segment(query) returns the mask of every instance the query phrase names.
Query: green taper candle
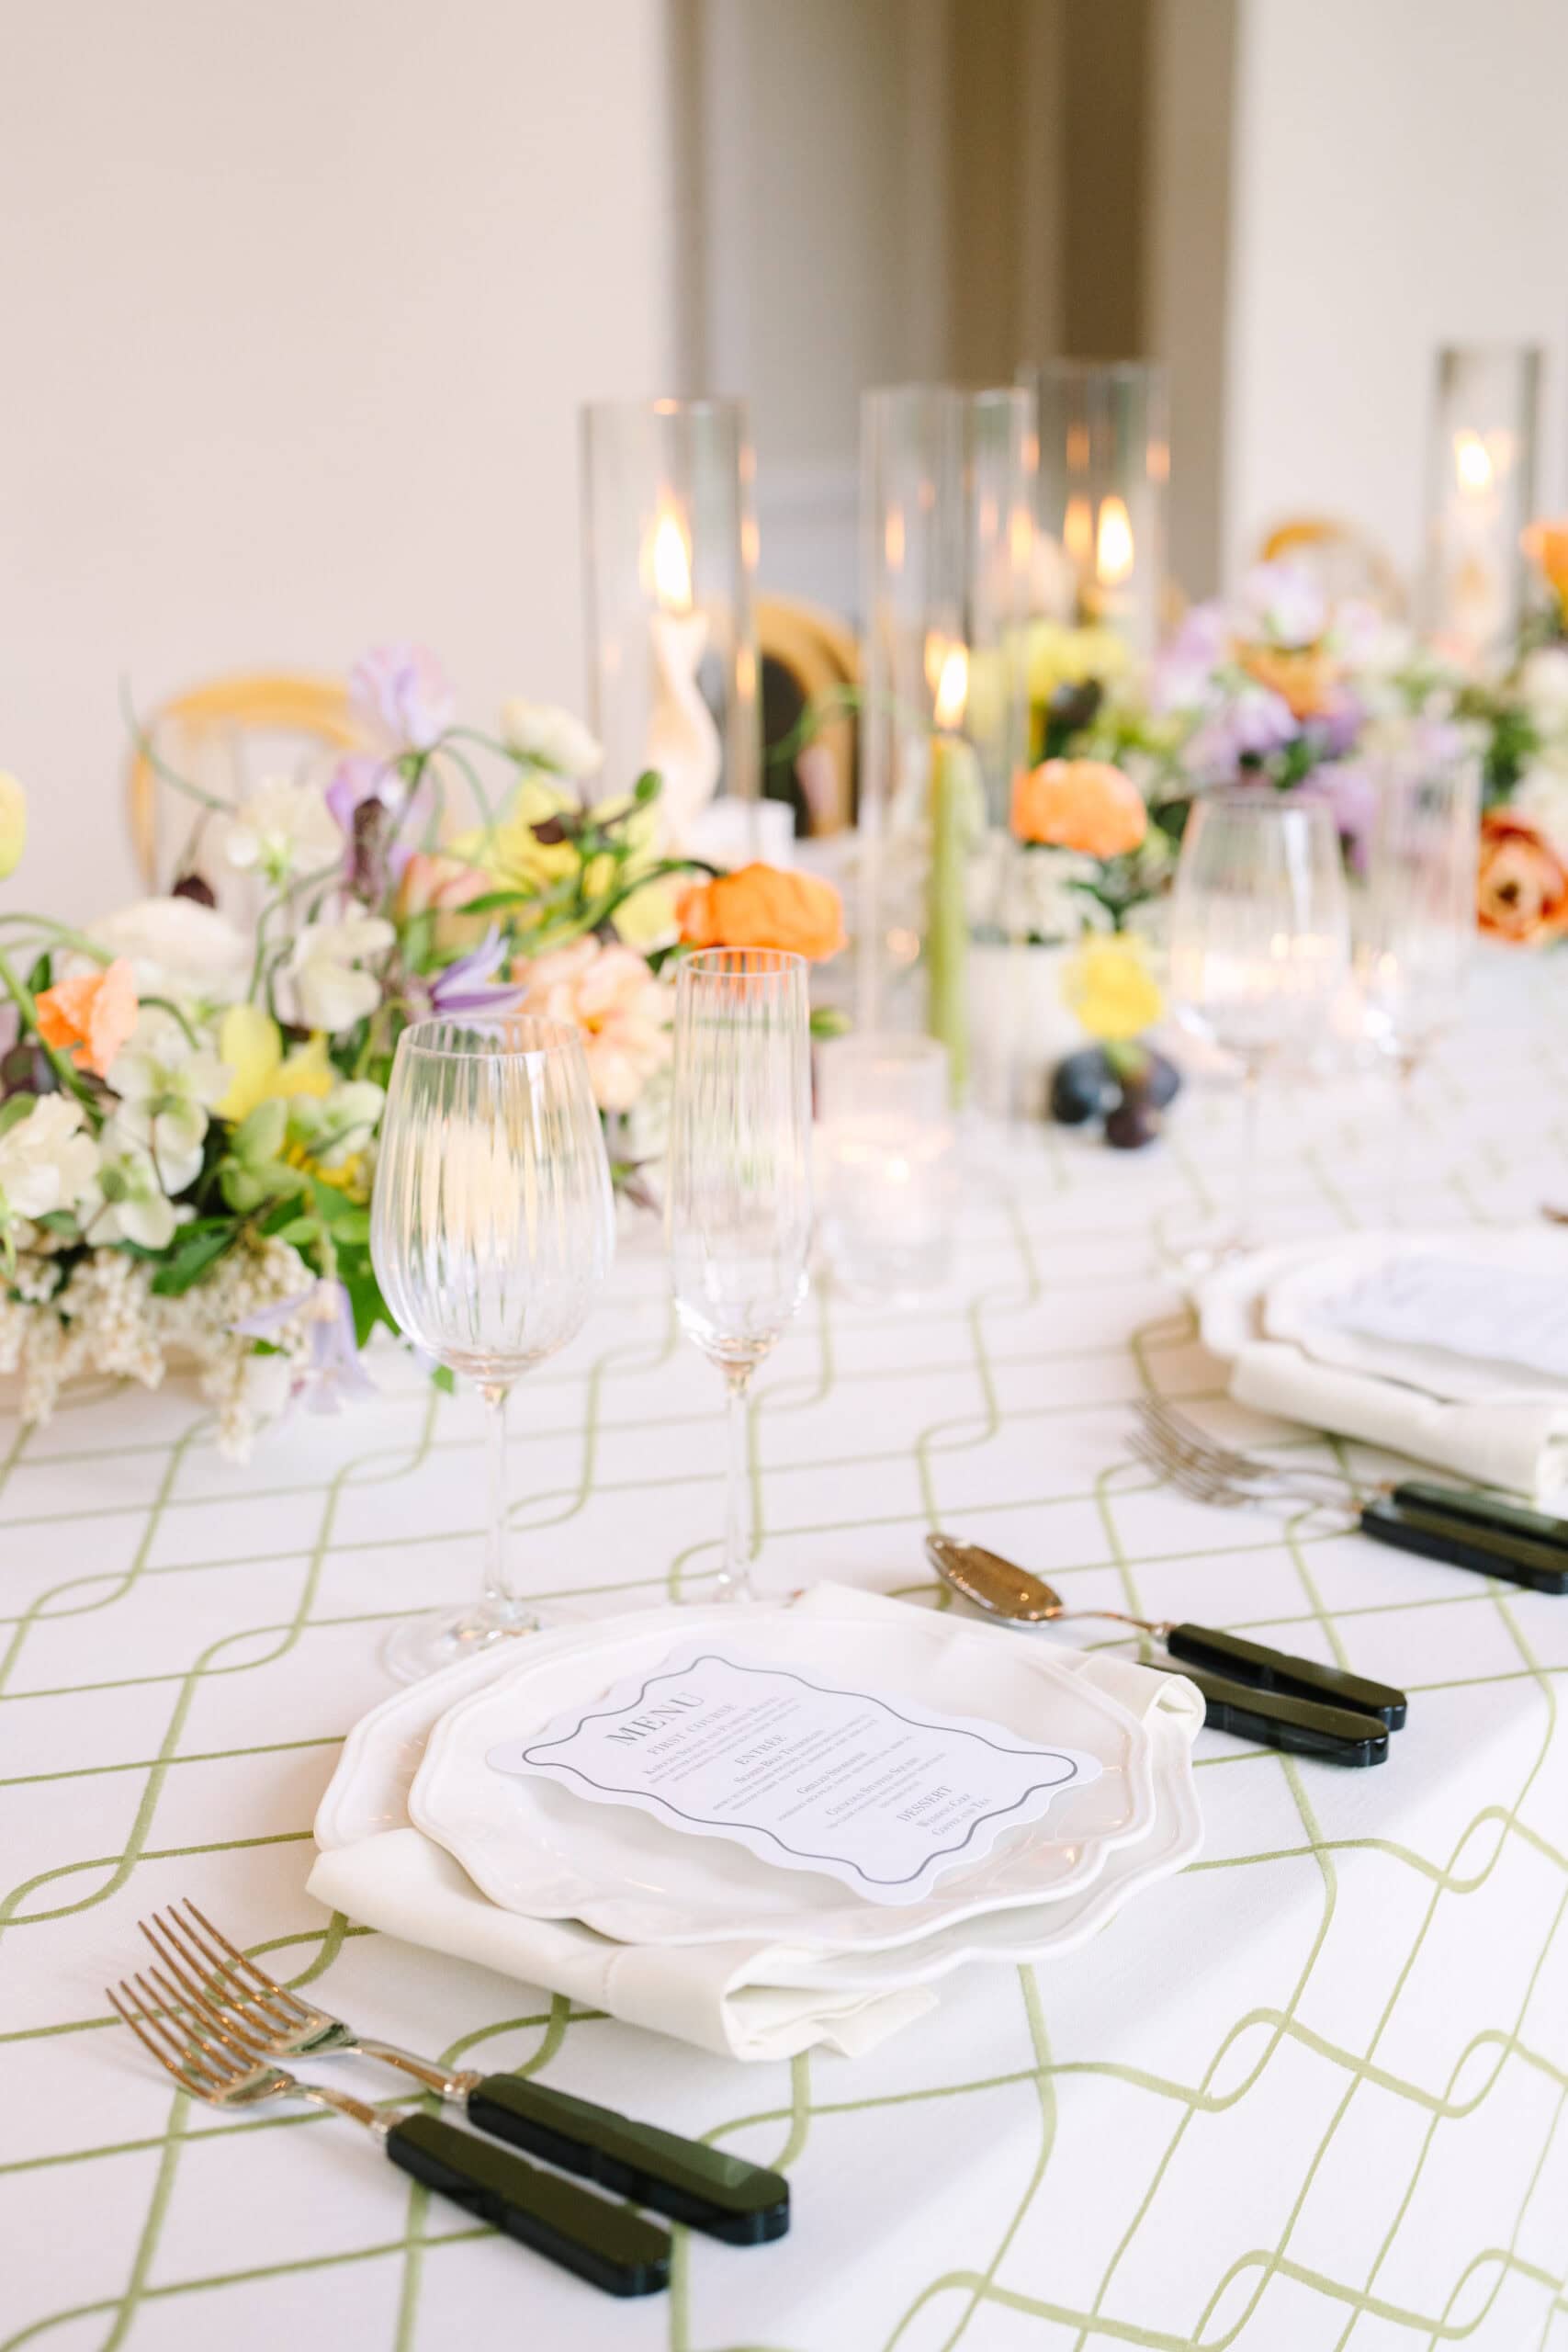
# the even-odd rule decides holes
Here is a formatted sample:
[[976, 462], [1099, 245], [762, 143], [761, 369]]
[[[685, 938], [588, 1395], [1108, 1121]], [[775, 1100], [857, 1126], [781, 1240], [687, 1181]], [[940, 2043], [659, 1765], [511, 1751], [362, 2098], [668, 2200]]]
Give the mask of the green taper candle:
[[931, 854], [927, 894], [925, 949], [928, 978], [927, 1032], [948, 1048], [952, 1100], [960, 1102], [967, 1088], [969, 1052], [967, 993], [968, 933], [966, 869], [974, 815], [981, 791], [975, 750], [956, 732], [967, 691], [967, 656], [963, 647], [953, 647], [943, 662], [936, 700], [936, 729], [931, 742], [930, 782]]

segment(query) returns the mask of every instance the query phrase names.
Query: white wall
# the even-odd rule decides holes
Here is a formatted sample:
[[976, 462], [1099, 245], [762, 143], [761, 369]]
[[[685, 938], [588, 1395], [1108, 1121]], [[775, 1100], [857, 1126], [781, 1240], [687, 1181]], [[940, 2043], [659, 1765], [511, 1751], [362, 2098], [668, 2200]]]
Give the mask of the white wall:
[[143, 704], [226, 669], [288, 664], [340, 673], [365, 642], [411, 634], [446, 655], [470, 716], [488, 720], [504, 690], [582, 703], [574, 408], [585, 394], [668, 390], [673, 363], [672, 208], [665, 0], [80, 0], [56, 8], [0, 0], [5, 113], [0, 164], [0, 760], [30, 786], [34, 843], [6, 899], [88, 915], [130, 894], [134, 883], [122, 815], [121, 675]]
[[1562, 95], [1568, 86], [1568, 8], [1559, 0], [1244, 0], [1241, 15], [1229, 306], [1224, 538], [1231, 567], [1243, 563], [1267, 524], [1290, 511], [1330, 512], [1360, 520], [1408, 572], [1418, 554], [1427, 414], [1434, 352], [1442, 342], [1537, 341], [1549, 351], [1540, 487], [1551, 501], [1562, 495], [1568, 283], [1568, 171], [1564, 167]]

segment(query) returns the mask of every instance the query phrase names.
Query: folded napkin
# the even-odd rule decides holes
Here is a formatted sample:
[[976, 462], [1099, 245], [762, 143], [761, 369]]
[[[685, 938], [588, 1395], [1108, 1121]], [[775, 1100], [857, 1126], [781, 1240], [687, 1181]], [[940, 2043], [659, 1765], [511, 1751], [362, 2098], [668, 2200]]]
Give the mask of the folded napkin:
[[[318, 1858], [307, 1885], [318, 1900], [379, 1931], [549, 1989], [617, 2018], [738, 2059], [777, 2059], [818, 2046], [857, 2055], [936, 2006], [937, 1995], [928, 1986], [877, 1993], [797, 1989], [769, 1981], [785, 1948], [762, 1941], [675, 1947], [619, 1943], [571, 1920], [526, 1918], [491, 1905], [446, 1851], [411, 1825], [404, 1800], [427, 1733], [439, 1713], [514, 1661], [510, 1651], [431, 1677], [423, 1728], [403, 1724], [397, 1759], [367, 1791], [361, 1761], [378, 1718], [407, 1713], [411, 1694], [400, 1692], [352, 1733], [317, 1816]], [[1163, 1709], [1193, 1738], [1202, 1717], [1202, 1701], [1185, 1680], [1100, 1655], [1054, 1648], [1054, 1655], [1143, 1717]], [[897, 1615], [911, 1604], [824, 1583], [795, 1605], [806, 1613]], [[579, 1645], [603, 1629], [579, 1624], [531, 1637], [531, 1651]]]
[[1230, 1394], [1254, 1409], [1354, 1438], [1551, 1505], [1568, 1488], [1568, 1378], [1554, 1373], [1560, 1344], [1554, 1302], [1568, 1295], [1568, 1235], [1543, 1225], [1485, 1231], [1361, 1234], [1258, 1251], [1206, 1277], [1196, 1293], [1203, 1344], [1231, 1365]]

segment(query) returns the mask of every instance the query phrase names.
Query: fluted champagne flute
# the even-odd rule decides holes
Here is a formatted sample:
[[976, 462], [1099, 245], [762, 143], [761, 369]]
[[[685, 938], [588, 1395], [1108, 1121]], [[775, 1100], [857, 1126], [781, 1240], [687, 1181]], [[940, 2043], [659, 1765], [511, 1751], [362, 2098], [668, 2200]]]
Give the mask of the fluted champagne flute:
[[371, 1254], [382, 1293], [401, 1331], [442, 1364], [476, 1384], [487, 1408], [488, 1529], [482, 1595], [477, 1605], [410, 1621], [396, 1629], [385, 1648], [388, 1667], [407, 1681], [514, 1634], [537, 1630], [538, 1616], [516, 1589], [507, 1559], [506, 1398], [520, 1375], [566, 1345], [579, 1331], [612, 1261], [615, 1227], [610, 1171], [579, 1030], [516, 1013], [474, 1021], [429, 1020], [412, 1025], [400, 1038], [389, 1089], [372, 1208]]
[[728, 1403], [727, 1504], [723, 1559], [716, 1596], [750, 1600], [752, 1539], [747, 1454], [748, 1398], [751, 1377], [806, 1298], [811, 1225], [808, 969], [800, 956], [767, 949], [727, 948], [696, 953], [682, 963], [677, 977], [671, 1110], [666, 1181], [667, 1234], [677, 1316], [683, 1330], [725, 1376]]
[[1240, 1062], [1243, 1077], [1242, 1148], [1235, 1216], [1180, 1252], [1193, 1269], [1244, 1252], [1251, 1245], [1260, 1090], [1265, 1071], [1277, 1059], [1303, 1057], [1325, 1027], [1349, 971], [1348, 914], [1338, 836], [1328, 807], [1256, 786], [1199, 801], [1186, 825], [1174, 888], [1170, 940], [1171, 994], [1179, 1017]]
[[1387, 1170], [1388, 1223], [1398, 1225], [1416, 1078], [1439, 1036], [1458, 1023], [1474, 937], [1480, 777], [1474, 759], [1449, 754], [1422, 763], [1419, 744], [1412, 760], [1388, 763], [1381, 775], [1365, 876], [1352, 894], [1356, 974], [1367, 1031], [1395, 1073], [1396, 1097]]

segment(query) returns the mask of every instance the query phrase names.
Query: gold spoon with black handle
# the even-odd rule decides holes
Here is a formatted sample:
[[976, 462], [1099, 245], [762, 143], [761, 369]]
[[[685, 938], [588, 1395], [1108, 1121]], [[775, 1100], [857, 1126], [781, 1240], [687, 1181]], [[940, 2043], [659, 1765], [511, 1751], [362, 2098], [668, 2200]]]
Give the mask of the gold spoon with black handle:
[[1368, 1764], [1385, 1760], [1388, 1733], [1404, 1724], [1407, 1702], [1404, 1692], [1336, 1667], [1292, 1656], [1233, 1634], [1188, 1623], [1147, 1621], [1109, 1609], [1071, 1610], [1045, 1581], [988, 1549], [937, 1532], [926, 1538], [927, 1557], [948, 1584], [987, 1613], [1017, 1623], [1032, 1624], [1095, 1618], [1123, 1623], [1161, 1642], [1169, 1658], [1179, 1664], [1203, 1694], [1209, 1724], [1280, 1748], [1341, 1763]]

